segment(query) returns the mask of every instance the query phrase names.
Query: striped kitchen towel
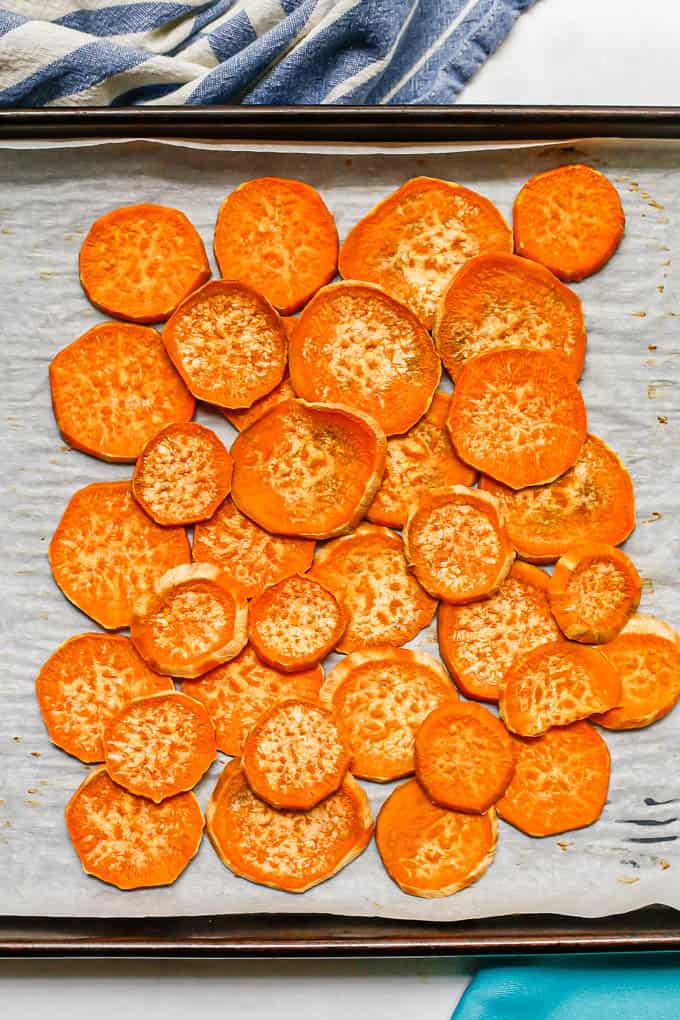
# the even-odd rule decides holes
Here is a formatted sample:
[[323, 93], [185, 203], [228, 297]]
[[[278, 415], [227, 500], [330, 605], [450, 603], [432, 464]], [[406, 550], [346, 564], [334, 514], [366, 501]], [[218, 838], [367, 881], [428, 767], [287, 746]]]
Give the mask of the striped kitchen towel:
[[334, 104], [449, 103], [507, 34], [517, 16], [535, 0], [107, 0], [6, 0], [0, 11], [0, 106], [92, 106], [147, 104]]

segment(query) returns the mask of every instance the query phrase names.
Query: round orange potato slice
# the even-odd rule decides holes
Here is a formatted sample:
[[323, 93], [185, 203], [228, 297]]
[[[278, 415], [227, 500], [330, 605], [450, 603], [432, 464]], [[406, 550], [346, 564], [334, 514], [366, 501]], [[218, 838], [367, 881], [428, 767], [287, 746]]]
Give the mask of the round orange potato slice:
[[601, 714], [593, 716], [593, 721], [610, 730], [621, 730], [642, 728], [660, 719], [669, 713], [680, 697], [680, 635], [666, 623], [651, 616], [639, 614], [632, 617], [615, 639], [599, 648], [621, 680], [622, 694], [617, 706]]
[[550, 609], [548, 598], [549, 576], [539, 568], [516, 561], [498, 591], [488, 598], [462, 605], [441, 603], [437, 617], [439, 649], [442, 659], [465, 696], [491, 702], [497, 701], [504, 677], [517, 657], [544, 643], [557, 640], [561, 635]]
[[454, 486], [425, 493], [410, 512], [403, 534], [407, 560], [420, 583], [433, 596], [452, 603], [465, 603], [493, 594], [507, 577], [515, 556], [496, 500], [485, 493], [463, 486]]
[[619, 549], [603, 543], [585, 542], [573, 546], [559, 559], [549, 583], [549, 595], [551, 610], [563, 634], [572, 641], [598, 644], [612, 640], [620, 631], [637, 608], [641, 594], [641, 579], [632, 561]]
[[427, 898], [433, 898], [449, 896], [472, 884], [487, 871], [495, 855], [498, 828], [495, 811], [492, 807], [486, 814], [476, 815], [448, 810], [432, 803], [415, 778], [396, 788], [383, 804], [376, 822], [376, 844], [386, 871], [397, 885], [407, 894]]
[[312, 577], [298, 574], [286, 578], [267, 588], [250, 603], [248, 618], [248, 637], [256, 652], [264, 662], [285, 672], [294, 672], [316, 665], [336, 646], [347, 626], [346, 615], [333, 593]]
[[466, 361], [478, 355], [500, 348], [517, 347], [546, 351], [555, 355], [573, 379], [578, 379], [583, 369], [586, 345], [586, 331], [581, 301], [575, 293], [563, 284], [546, 267], [514, 255], [498, 253], [478, 256], [465, 263], [450, 283], [437, 310], [433, 331], [437, 349], [448, 372], [455, 381]]
[[103, 761], [102, 729], [130, 700], [154, 693], [174, 690], [172, 679], [154, 674], [142, 660], [126, 636], [86, 633], [72, 637], [59, 646], [41, 668], [36, 681], [36, 695], [51, 742], [86, 763]]
[[90, 772], [68, 803], [65, 814], [68, 832], [84, 872], [122, 890], [169, 885], [177, 879], [198, 851], [202, 837], [204, 821], [198, 800], [193, 793], [182, 793], [156, 804], [145, 798], [131, 794], [111, 779], [103, 765]]
[[250, 788], [240, 762], [236, 759], [226, 766], [208, 803], [206, 814], [208, 835], [220, 859], [234, 874], [255, 883], [293, 893], [301, 893], [334, 875], [365, 850], [373, 834], [373, 821], [367, 795], [350, 774], [346, 775], [339, 789], [309, 811], [277, 810], [256, 797]]
[[183, 299], [207, 280], [211, 274], [205, 250], [199, 234], [184, 214], [177, 209], [151, 204], [140, 204], [117, 208], [95, 221], [83, 242], [79, 260], [80, 281], [87, 296], [94, 305], [113, 317], [143, 323], [155, 323], [167, 319]]
[[563, 726], [620, 705], [622, 695], [621, 680], [606, 658], [595, 648], [571, 643], [561, 639], [540, 646], [518, 658], [505, 676], [499, 699], [501, 717], [510, 731], [521, 736], [539, 736], [554, 726]]
[[555, 357], [542, 351], [508, 348], [481, 354], [465, 363], [458, 377], [451, 405], [448, 424], [453, 444], [459, 457], [467, 463], [513, 489], [551, 482], [575, 464], [586, 437], [586, 410], [579, 388]]
[[300, 400], [283, 401], [237, 437], [231, 449], [234, 465], [232, 498], [238, 509], [271, 533], [318, 539], [344, 534], [359, 522], [377, 491], [384, 471], [386, 444], [384, 435], [373, 420], [357, 411], [337, 405], [310, 404]]
[[337, 647], [338, 652], [353, 652], [386, 645], [399, 646], [410, 640], [433, 619], [437, 601], [426, 592], [408, 569], [401, 537], [388, 529], [363, 523], [352, 534], [328, 543], [319, 549], [310, 573], [334, 593], [348, 617], [347, 627]]
[[481, 477], [480, 487], [496, 496], [502, 508], [509, 535], [520, 557], [533, 563], [548, 563], [556, 560], [577, 542], [588, 540], [618, 545], [628, 537], [635, 527], [635, 510], [633, 484], [630, 475], [614, 451], [596, 436], [588, 434], [573, 468], [551, 483], [516, 491], [487, 477]]
[[429, 334], [417, 317], [408, 309], [373, 284], [345, 281], [324, 287], [304, 309], [290, 339], [290, 378], [297, 395], [309, 401], [339, 404], [355, 408], [372, 417], [387, 435], [402, 434], [412, 427], [428, 409], [441, 376], [441, 364]]
[[66, 597], [81, 610], [106, 629], [116, 629], [130, 625], [133, 605], [169, 568], [190, 562], [190, 548], [184, 528], [163, 528], [154, 523], [133, 499], [129, 481], [90, 484], [76, 492], [71, 498], [50, 543], [48, 554], [54, 579]]
[[291, 698], [277, 703], [260, 717], [246, 738], [243, 751], [243, 765], [250, 787], [255, 794], [274, 808], [307, 811], [339, 789], [350, 764], [351, 754], [345, 737], [332, 714], [320, 705], [297, 698]]
[[[290, 377], [287, 373], [282, 380], [271, 392], [257, 400], [249, 408], [238, 410], [230, 410], [222, 409], [224, 415], [233, 427], [239, 431], [243, 431], [266, 414], [271, 409], [283, 402], [297, 397], [290, 381]], [[288, 336], [290, 337], [290, 329], [286, 327]]]
[[508, 786], [514, 772], [514, 752], [512, 739], [503, 723], [486, 708], [471, 702], [455, 702], [440, 706], [427, 716], [417, 733], [415, 744], [415, 767], [417, 779], [434, 802], [451, 810], [481, 814], [485, 812], [501, 797]]
[[174, 691], [139, 698], [129, 703], [106, 726], [103, 736], [106, 768], [112, 779], [131, 793], [147, 798], [157, 803], [193, 788], [210, 766], [216, 756], [214, 726], [204, 706], [184, 693]]
[[588, 826], [598, 819], [606, 802], [610, 773], [610, 756], [606, 743], [592, 726], [585, 722], [576, 722], [567, 726], [554, 728], [536, 738], [513, 738], [515, 750], [515, 773], [503, 796], [495, 805], [499, 816], [530, 836], [544, 837]]
[[248, 733], [259, 718], [279, 701], [291, 699], [317, 700], [324, 677], [323, 669], [320, 665], [296, 673], [285, 673], [262, 662], [249, 644], [237, 657], [194, 680], [182, 680], [182, 691], [201, 702], [209, 713], [215, 727], [217, 748], [228, 755], [240, 756]]
[[219, 210], [214, 237], [215, 255], [222, 277], [241, 280], [258, 290], [284, 315], [290, 315], [305, 304], [314, 293], [335, 276], [338, 256], [338, 237], [334, 219], [318, 192], [302, 181], [270, 177], [264, 177], [245, 182], [229, 195]]
[[178, 308], [163, 328], [162, 338], [169, 356], [188, 387], [195, 397], [224, 408], [247, 408], [269, 393], [282, 381], [286, 367], [288, 342], [286, 330], [277, 313], [262, 295], [243, 283], [233, 280], [211, 281], [189, 296]]
[[449, 394], [437, 391], [428, 410], [418, 423], [405, 434], [388, 440], [385, 472], [381, 486], [366, 513], [367, 518], [375, 524], [402, 529], [412, 507], [424, 492], [457, 484], [472, 485], [476, 478], [476, 471], [461, 461], [456, 454], [451, 443], [446, 425], [451, 399]]
[[135, 605], [131, 625], [131, 638], [138, 652], [156, 672], [177, 677], [193, 678], [236, 656], [246, 644], [248, 607], [245, 599], [231, 588], [229, 579], [214, 564], [192, 563], [168, 570], [157, 582], [154, 589], [139, 599]]
[[456, 271], [471, 258], [490, 252], [511, 252], [513, 244], [510, 228], [498, 209], [485, 197], [458, 184], [427, 177], [417, 177], [408, 181], [385, 199], [355, 225], [340, 249], [339, 268], [342, 277], [374, 282], [412, 309], [429, 330], [442, 293]]
[[407, 649], [387, 647], [350, 654], [331, 671], [321, 688], [320, 703], [334, 713], [348, 739], [352, 753], [351, 772], [357, 777], [377, 782], [388, 782], [412, 773], [414, 769], [414, 748], [416, 732], [427, 715], [441, 705], [457, 700], [457, 693], [441, 664], [431, 656]]
[[120, 462], [135, 461], [148, 441], [161, 429], [172, 422], [188, 422], [194, 414], [195, 401], [171, 362], [157, 332], [147, 327], [122, 323], [106, 322], [93, 327], [58, 353], [49, 366], [49, 374], [53, 408], [59, 431], [68, 445], [105, 461]]

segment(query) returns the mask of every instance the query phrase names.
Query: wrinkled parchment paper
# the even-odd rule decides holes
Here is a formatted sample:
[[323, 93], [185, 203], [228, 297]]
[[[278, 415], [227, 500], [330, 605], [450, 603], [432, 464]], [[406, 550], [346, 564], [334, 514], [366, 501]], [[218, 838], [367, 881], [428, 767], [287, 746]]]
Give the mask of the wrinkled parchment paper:
[[[173, 887], [122, 893], [83, 874], [62, 822], [64, 806], [89, 769], [49, 744], [34, 697], [34, 679], [42, 662], [68, 636], [97, 627], [66, 601], [52, 581], [45, 551], [70, 494], [88, 482], [129, 477], [129, 465], [109, 465], [67, 448], [56, 430], [50, 406], [47, 365], [56, 352], [102, 318], [80, 292], [77, 253], [91, 221], [116, 205], [148, 201], [180, 207], [192, 218], [210, 251], [215, 214], [223, 197], [245, 178], [269, 174], [302, 178], [319, 188], [337, 219], [340, 236], [382, 197], [412, 175], [425, 174], [457, 181], [487, 194], [509, 218], [514, 194], [531, 174], [566, 161], [583, 160], [603, 169], [618, 187], [626, 211], [626, 235], [617, 255], [601, 273], [575, 286], [584, 302], [588, 329], [587, 363], [582, 383], [591, 429], [611, 444], [626, 462], [636, 485], [638, 527], [626, 546], [645, 580], [641, 611], [660, 615], [680, 630], [680, 293], [674, 260], [680, 256], [680, 148], [670, 143], [593, 142], [496, 150], [368, 153], [353, 151], [253, 151], [135, 142], [63, 148], [0, 150], [0, 371], [2, 602], [0, 613], [3, 653], [0, 681], [0, 913], [7, 915], [81, 916], [208, 915], [249, 912], [308, 912], [446, 921], [512, 913], [558, 912], [589, 917], [612, 914], [655, 902], [680, 907], [680, 710], [645, 731], [606, 735], [613, 764], [609, 799], [600, 822], [586, 830], [534, 841], [501, 822], [497, 857], [488, 874], [474, 886], [448, 899], [429, 901], [403, 895], [383, 870], [373, 843], [361, 858], [328, 882], [299, 897], [259, 887], [230, 875], [205, 839], [197, 858]], [[197, 416], [229, 442], [234, 434], [220, 414], [202, 409]], [[196, 792], [204, 805], [224, 761], [222, 755]], [[368, 783], [366, 787], [376, 812], [391, 788]], [[437, 654], [433, 628], [417, 637], [414, 645]]]

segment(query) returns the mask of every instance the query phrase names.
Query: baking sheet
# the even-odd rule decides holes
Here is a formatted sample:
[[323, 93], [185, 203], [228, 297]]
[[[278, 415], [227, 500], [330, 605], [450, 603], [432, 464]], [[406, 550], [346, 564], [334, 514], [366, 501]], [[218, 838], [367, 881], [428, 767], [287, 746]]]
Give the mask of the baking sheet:
[[[51, 578], [45, 550], [71, 493], [89, 482], [129, 477], [130, 466], [106, 464], [67, 448], [55, 428], [50, 405], [46, 366], [59, 349], [103, 318], [83, 297], [77, 276], [77, 253], [91, 221], [115, 205], [149, 201], [178, 206], [192, 218], [210, 251], [214, 219], [223, 196], [244, 179], [267, 174], [304, 178], [321, 191], [337, 219], [341, 239], [364, 211], [410, 176], [426, 174], [458, 181], [489, 196], [509, 218], [514, 194], [529, 175], [565, 161], [584, 160], [605, 170], [620, 190], [627, 218], [626, 235], [617, 255], [601, 273], [574, 287], [584, 301], [588, 331], [587, 365], [582, 381], [591, 430], [609, 442], [625, 460], [636, 485], [638, 527], [626, 546], [645, 580], [641, 611], [660, 615], [680, 630], [680, 427], [680, 294], [674, 260], [680, 252], [680, 148], [675, 143], [587, 142], [566, 145], [498, 148], [490, 151], [356, 152], [295, 152], [259, 145], [248, 151], [136, 142], [35, 150], [0, 149], [0, 272], [2, 485], [0, 491], [3, 665], [0, 693], [0, 912], [6, 915], [77, 916], [156, 916], [304, 912], [446, 921], [507, 914], [552, 912], [585, 917], [603, 916], [654, 903], [680, 907], [680, 711], [640, 733], [604, 734], [613, 757], [609, 800], [598, 824], [586, 830], [534, 841], [501, 822], [497, 860], [481, 882], [449, 899], [427, 901], [405, 896], [384, 873], [374, 846], [338, 876], [301, 896], [268, 890], [232, 876], [220, 863], [206, 838], [196, 859], [173, 887], [122, 893], [84, 875], [64, 830], [63, 807], [89, 768], [49, 744], [34, 697], [34, 679], [43, 661], [65, 637], [97, 627], [64, 599]], [[203, 408], [196, 416], [230, 442], [234, 433], [219, 413]], [[204, 805], [226, 757], [222, 754], [196, 792]], [[365, 783], [375, 813], [392, 788]], [[413, 644], [436, 654], [435, 631], [430, 627]]]

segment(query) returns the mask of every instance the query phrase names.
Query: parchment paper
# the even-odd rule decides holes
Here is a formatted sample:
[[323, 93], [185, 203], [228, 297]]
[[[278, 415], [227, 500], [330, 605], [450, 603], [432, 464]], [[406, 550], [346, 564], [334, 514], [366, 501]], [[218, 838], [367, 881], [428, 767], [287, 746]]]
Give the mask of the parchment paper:
[[[84, 875], [66, 834], [62, 810], [88, 768], [50, 745], [34, 697], [34, 680], [41, 664], [63, 639], [96, 626], [66, 601], [52, 581], [45, 551], [70, 494], [91, 481], [129, 477], [131, 467], [109, 465], [66, 448], [56, 429], [50, 407], [47, 366], [57, 351], [102, 318], [83, 297], [77, 277], [77, 254], [91, 221], [115, 205], [151, 201], [181, 207], [198, 227], [210, 251], [215, 214], [223, 197], [243, 179], [266, 174], [300, 177], [320, 189], [337, 219], [341, 239], [364, 211], [410, 176], [422, 173], [457, 181], [487, 194], [509, 218], [513, 196], [529, 175], [565, 161], [584, 160], [604, 169], [620, 190], [628, 224], [620, 251], [602, 272], [575, 287], [584, 301], [588, 330], [587, 364], [582, 383], [591, 429], [619, 451], [636, 485], [638, 527], [626, 547], [645, 579], [641, 611], [659, 615], [680, 629], [680, 397], [680, 296], [674, 259], [680, 254], [680, 148], [670, 143], [593, 142], [479, 151], [371, 154], [332, 152], [248, 151], [133, 142], [65, 148], [0, 150], [0, 427], [2, 431], [1, 543], [3, 668], [0, 680], [0, 912], [7, 915], [96, 916], [189, 915], [253, 912], [312, 912], [445, 921], [511, 913], [559, 912], [583, 916], [608, 915], [655, 902], [680, 907], [680, 709], [648, 730], [604, 735], [613, 756], [610, 795], [601, 820], [589, 829], [543, 840], [532, 840], [501, 822], [498, 855], [488, 874], [476, 885], [449, 899], [429, 901], [403, 895], [382, 869], [375, 847], [330, 881], [301, 896], [272, 891], [231, 876], [206, 841], [185, 874], [171, 888], [123, 893]], [[232, 432], [220, 414], [202, 409], [197, 416], [231, 442]], [[203, 805], [222, 766], [221, 759], [196, 791]], [[375, 812], [392, 788], [366, 783]], [[436, 653], [433, 628], [416, 638], [416, 646]]]

